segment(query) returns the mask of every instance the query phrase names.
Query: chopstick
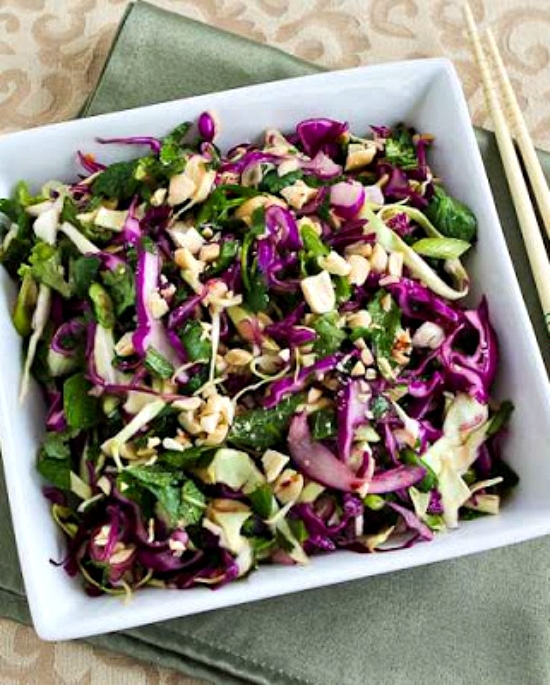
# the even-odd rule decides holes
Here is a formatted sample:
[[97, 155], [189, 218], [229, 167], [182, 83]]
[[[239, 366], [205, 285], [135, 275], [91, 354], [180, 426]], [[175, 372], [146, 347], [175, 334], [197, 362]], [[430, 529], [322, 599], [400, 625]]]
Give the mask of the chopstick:
[[519, 147], [524, 163], [548, 237], [550, 238], [550, 191], [543, 171], [510, 80], [492, 32], [489, 28], [486, 33], [488, 47], [500, 80], [501, 91], [504, 101], [505, 111], [512, 126], [512, 131]]
[[[536, 215], [522, 171], [513, 141], [491, 72], [490, 66], [484, 52], [471, 9], [466, 2], [464, 9], [467, 24], [477, 64], [480, 69], [487, 105], [493, 121], [497, 143], [515, 208], [524, 243], [534, 279], [548, 333], [550, 333], [550, 264]], [[521, 137], [529, 138], [524, 122], [525, 134]], [[510, 92], [514, 93], [508, 80]], [[518, 135], [522, 127], [518, 126]], [[510, 110], [514, 111], [513, 105]], [[546, 183], [543, 177], [545, 187]]]

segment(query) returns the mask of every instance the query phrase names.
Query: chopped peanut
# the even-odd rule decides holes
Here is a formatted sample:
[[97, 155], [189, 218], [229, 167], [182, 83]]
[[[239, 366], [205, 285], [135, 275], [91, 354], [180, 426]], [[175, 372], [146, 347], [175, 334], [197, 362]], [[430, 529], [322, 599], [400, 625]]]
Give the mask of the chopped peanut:
[[336, 302], [334, 288], [329, 273], [323, 269], [319, 274], [305, 278], [301, 282], [301, 288], [305, 299], [313, 312], [321, 314], [330, 312], [334, 309]]
[[304, 486], [304, 477], [293, 469], [285, 469], [275, 481], [274, 493], [279, 501], [283, 504], [297, 500]]
[[201, 247], [199, 254], [199, 259], [202, 261], [207, 263], [215, 261], [220, 255], [220, 243], [212, 243]]
[[347, 256], [352, 255], [358, 255], [366, 258], [370, 258], [373, 252], [373, 248], [371, 244], [362, 242], [353, 244], [345, 248], [345, 253]]
[[373, 249], [372, 254], [370, 258], [370, 262], [371, 270], [376, 273], [380, 274], [385, 272], [387, 268], [388, 262], [388, 256], [386, 252], [382, 246], [378, 243], [376, 243]]
[[366, 281], [371, 269], [371, 265], [367, 259], [363, 256], [352, 254], [347, 257], [346, 260], [349, 266], [349, 280], [352, 285], [362, 286]]
[[327, 271], [331, 274], [341, 276], [348, 276], [352, 270], [352, 266], [340, 255], [336, 252], [332, 250], [329, 254], [318, 259], [319, 266]]
[[392, 252], [389, 257], [388, 262], [388, 274], [397, 277], [401, 277], [403, 268], [403, 252]]
[[352, 328], [369, 328], [372, 322], [372, 318], [367, 310], [359, 310], [359, 311], [348, 314], [346, 319], [348, 325]]

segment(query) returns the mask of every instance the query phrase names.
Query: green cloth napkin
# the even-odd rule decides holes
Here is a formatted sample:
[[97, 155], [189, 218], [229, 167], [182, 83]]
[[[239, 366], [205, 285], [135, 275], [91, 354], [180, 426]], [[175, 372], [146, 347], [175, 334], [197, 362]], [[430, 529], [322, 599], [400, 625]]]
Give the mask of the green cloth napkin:
[[[481, 683], [505, 685], [550, 683], [550, 540], [543, 539], [466, 558], [222, 610], [89, 639], [89, 643], [105, 647], [220, 684], [264, 683], [271, 685], [406, 685], [429, 682], [446, 684]], [[262, 81], [315, 72], [320, 69], [273, 50], [140, 2], [128, 9], [98, 86], [82, 111], [85, 116]], [[546, 339], [529, 268], [518, 235], [517, 223], [492, 134], [478, 130], [478, 138], [508, 242], [543, 349]], [[0, 481], [0, 525], [3, 553], [0, 557], [0, 614], [24, 622], [30, 622], [16, 555], [4, 486]], [[541, 157], [550, 178], [550, 154]]]

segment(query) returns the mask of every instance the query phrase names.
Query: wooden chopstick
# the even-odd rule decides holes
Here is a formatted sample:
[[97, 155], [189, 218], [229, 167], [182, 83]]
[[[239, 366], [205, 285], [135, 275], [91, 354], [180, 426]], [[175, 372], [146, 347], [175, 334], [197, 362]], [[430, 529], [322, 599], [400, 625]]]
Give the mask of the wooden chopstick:
[[550, 191], [544, 173], [528, 130], [522, 113], [500, 53], [492, 32], [489, 28], [486, 33], [488, 48], [497, 71], [505, 111], [512, 128], [512, 133], [517, 141], [537, 204], [547, 234], [550, 239]]
[[518, 219], [523, 239], [542, 309], [547, 330], [550, 334], [550, 263], [538, 222], [524, 178], [521, 167], [492, 76], [489, 64], [484, 52], [471, 9], [466, 2], [464, 11], [476, 60], [481, 73], [487, 105], [494, 124], [496, 139]]

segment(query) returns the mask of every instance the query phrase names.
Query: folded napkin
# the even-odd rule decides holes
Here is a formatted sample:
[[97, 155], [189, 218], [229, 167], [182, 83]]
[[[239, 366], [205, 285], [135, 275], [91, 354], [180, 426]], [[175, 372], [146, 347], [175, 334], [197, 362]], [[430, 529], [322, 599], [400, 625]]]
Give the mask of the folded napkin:
[[[536, 684], [550, 682], [550, 622], [550, 540], [544, 539], [461, 559], [166, 622], [87, 640], [93, 643], [221, 684], [264, 683], [271, 685], [342, 685], [440, 683]], [[311, 73], [320, 69], [279, 52], [140, 2], [128, 9], [97, 88], [82, 111], [85, 116], [252, 83]], [[478, 130], [478, 139], [509, 245], [543, 349], [546, 339], [532, 279], [519, 236], [515, 215], [492, 134]], [[0, 556], [0, 614], [24, 622], [30, 621], [19, 571], [4, 486], [0, 480], [0, 532], [4, 547]], [[550, 177], [550, 154], [540, 156]]]

